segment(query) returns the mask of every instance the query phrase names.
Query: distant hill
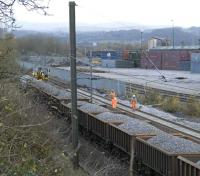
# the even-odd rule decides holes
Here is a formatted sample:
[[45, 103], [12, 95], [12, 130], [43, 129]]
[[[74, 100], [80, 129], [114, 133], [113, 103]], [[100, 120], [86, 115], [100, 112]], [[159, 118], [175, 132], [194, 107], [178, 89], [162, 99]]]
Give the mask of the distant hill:
[[[78, 32], [77, 35], [77, 42], [88, 42], [114, 42], [135, 43], [139, 43], [141, 39], [141, 34], [140, 30], [134, 29], [129, 30], [108, 31], [83, 32]], [[199, 44], [200, 34], [200, 27], [183, 28], [177, 27], [175, 29], [174, 27], [175, 39], [175, 44], [178, 45], [184, 44], [185, 45], [195, 45]], [[143, 33], [143, 40], [146, 41], [150, 38], [153, 37], [157, 37], [166, 38], [170, 40], [172, 40], [172, 28], [161, 28], [163, 29], [158, 29], [144, 30]], [[17, 36], [15, 37], [20, 37], [33, 34], [41, 34], [40, 32], [30, 31], [22, 31], [18, 30], [13, 33]], [[45, 33], [45, 35], [53, 35], [63, 39], [67, 39], [68, 38], [68, 34], [64, 32], [47, 32], [49, 33]]]

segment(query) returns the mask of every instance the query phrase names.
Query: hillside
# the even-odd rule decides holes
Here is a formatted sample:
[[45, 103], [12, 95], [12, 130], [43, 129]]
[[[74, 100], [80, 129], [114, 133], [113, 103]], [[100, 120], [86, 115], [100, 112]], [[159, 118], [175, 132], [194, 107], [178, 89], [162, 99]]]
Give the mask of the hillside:
[[[134, 29], [129, 30], [108, 31], [87, 32], [78, 32], [77, 35], [77, 42], [81, 43], [88, 42], [118, 42], [135, 43], [139, 43], [141, 39], [141, 34], [140, 30]], [[195, 45], [199, 44], [200, 34], [200, 27], [183, 28], [177, 27], [174, 29], [175, 39], [175, 44], [178, 45], [184, 44], [185, 45]], [[149, 38], [154, 37], [159, 37], [166, 38], [170, 40], [172, 39], [172, 28], [161, 28], [163, 29], [158, 29], [144, 30], [143, 33], [143, 41], [147, 41]], [[18, 30], [13, 33], [17, 36], [15, 37], [20, 37], [33, 34], [35, 35], [40, 32], [30, 31], [22, 31]], [[68, 38], [68, 34], [64, 32], [48, 32], [50, 33], [45, 33], [45, 35], [52, 35], [56, 36], [60, 38]]]

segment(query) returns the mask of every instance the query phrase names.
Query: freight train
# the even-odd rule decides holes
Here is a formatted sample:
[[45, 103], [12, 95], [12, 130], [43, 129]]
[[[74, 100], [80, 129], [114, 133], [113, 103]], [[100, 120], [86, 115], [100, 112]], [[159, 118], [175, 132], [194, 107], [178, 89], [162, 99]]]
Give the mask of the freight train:
[[[132, 117], [126, 115], [115, 110], [114, 111], [105, 105], [99, 105], [88, 103], [88, 99], [78, 95], [78, 101], [77, 103], [78, 107], [79, 127], [83, 130], [92, 133], [111, 145], [118, 148], [127, 154], [134, 156], [134, 167], [139, 175], [148, 176], [200, 176], [200, 144], [195, 140], [189, 137], [178, 134], [169, 134], [163, 131], [162, 128], [158, 128], [153, 126], [148, 122]], [[41, 95], [47, 99], [51, 106], [56, 107], [59, 112], [63, 114], [64, 117], [70, 119], [71, 113], [71, 95], [60, 88], [51, 86], [44, 82], [32, 78], [31, 86], [37, 90]]]

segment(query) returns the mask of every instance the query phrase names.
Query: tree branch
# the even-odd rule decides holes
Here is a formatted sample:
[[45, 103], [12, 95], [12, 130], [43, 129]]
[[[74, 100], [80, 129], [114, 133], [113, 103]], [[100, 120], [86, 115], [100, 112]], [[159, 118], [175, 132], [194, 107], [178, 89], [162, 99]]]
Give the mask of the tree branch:
[[15, 126], [18, 128], [26, 128], [33, 127], [46, 125], [48, 123], [53, 119], [51, 118], [46, 121], [42, 123], [34, 124], [27, 125]]
[[13, 7], [17, 2], [20, 5], [25, 7], [28, 11], [32, 11], [34, 10], [42, 12], [43, 15], [48, 15], [46, 11], [48, 8], [48, 7], [50, 0], [48, 0], [47, 5], [43, 5], [45, 4], [45, 0], [3, 0], [5, 1], [0, 0], [0, 22], [6, 26], [7, 28], [11, 28], [16, 27], [15, 24], [15, 20], [16, 22], [14, 15], [15, 13], [13, 9]]

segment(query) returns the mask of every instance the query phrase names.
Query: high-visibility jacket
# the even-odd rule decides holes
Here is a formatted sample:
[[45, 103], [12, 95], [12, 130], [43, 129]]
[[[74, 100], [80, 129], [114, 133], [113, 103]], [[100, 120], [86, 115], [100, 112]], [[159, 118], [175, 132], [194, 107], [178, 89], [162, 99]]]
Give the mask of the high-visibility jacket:
[[118, 102], [116, 97], [113, 97], [112, 100], [112, 108], [116, 108], [117, 106], [117, 102]]
[[136, 109], [137, 105], [137, 100], [136, 99], [132, 99], [131, 102], [131, 107], [134, 109]]

